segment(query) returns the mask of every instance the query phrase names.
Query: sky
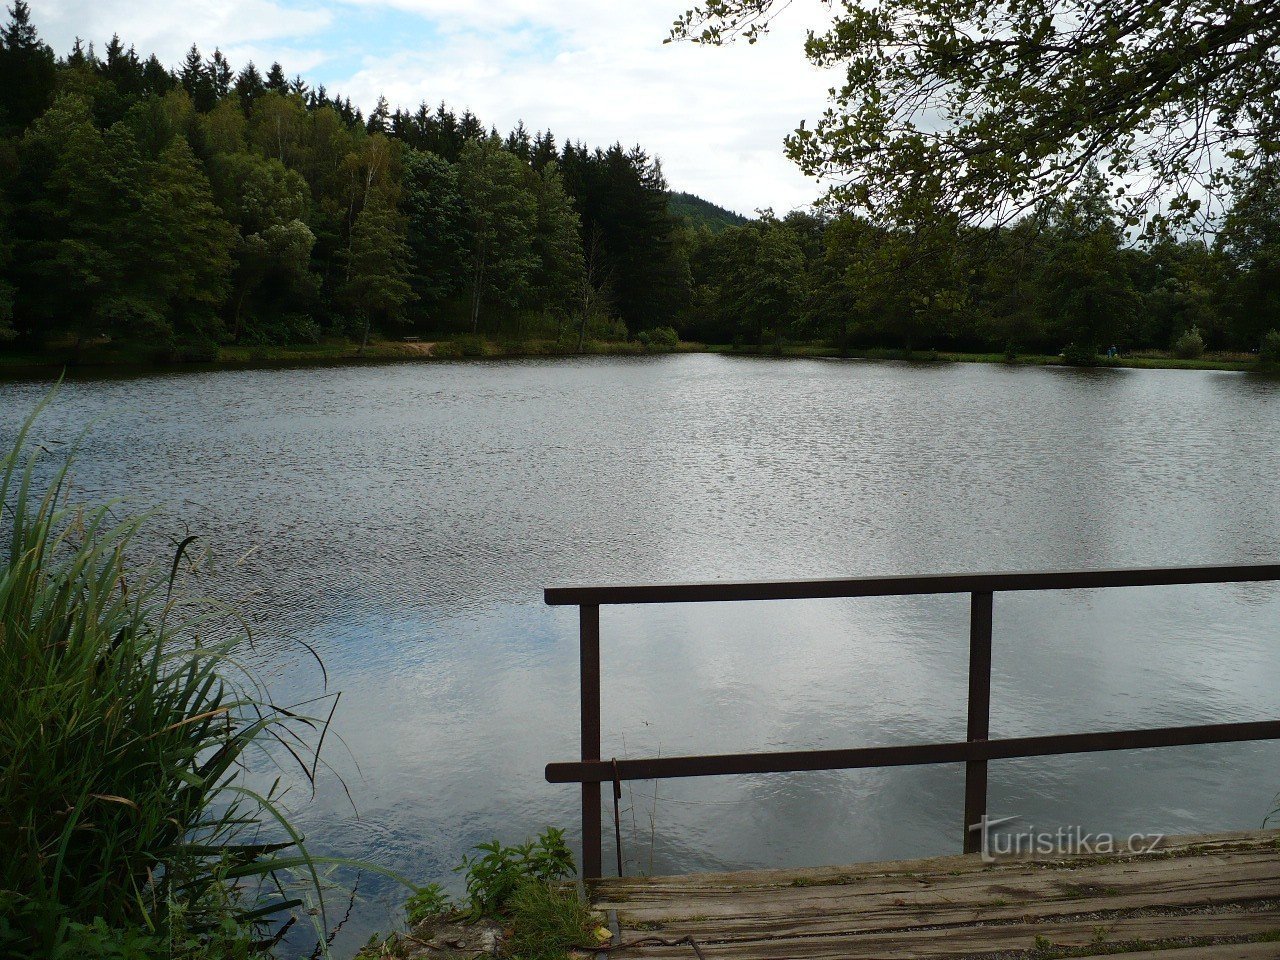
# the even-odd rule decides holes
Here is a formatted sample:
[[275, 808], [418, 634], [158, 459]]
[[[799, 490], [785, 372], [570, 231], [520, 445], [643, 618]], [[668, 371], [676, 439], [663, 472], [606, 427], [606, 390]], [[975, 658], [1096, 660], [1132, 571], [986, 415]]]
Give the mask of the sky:
[[773, 33], [758, 43], [718, 48], [662, 42], [674, 17], [688, 6], [687, 0], [30, 0], [33, 19], [44, 39], [62, 56], [78, 35], [101, 51], [114, 32], [144, 56], [154, 51], [169, 66], [177, 65], [194, 42], [207, 57], [218, 46], [237, 69], [251, 58], [264, 70], [277, 59], [287, 72], [350, 98], [367, 112], [383, 93], [394, 107], [444, 101], [458, 113], [467, 108], [504, 133], [522, 118], [531, 131], [550, 128], [562, 143], [566, 137], [596, 145], [638, 143], [660, 158], [671, 189], [689, 191], [746, 215], [768, 206], [780, 214], [816, 200], [822, 187], [805, 177], [783, 155], [782, 138], [804, 119], [817, 119], [826, 103], [826, 90], [840, 79], [807, 63], [802, 48], [806, 28], [821, 25], [823, 8], [816, 0], [795, 2], [777, 19]]

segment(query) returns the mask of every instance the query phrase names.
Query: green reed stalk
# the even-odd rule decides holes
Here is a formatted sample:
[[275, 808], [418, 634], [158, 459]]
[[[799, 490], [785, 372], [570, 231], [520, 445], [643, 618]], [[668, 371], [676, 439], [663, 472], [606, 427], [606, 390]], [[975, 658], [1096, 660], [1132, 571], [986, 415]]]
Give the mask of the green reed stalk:
[[109, 505], [85, 508], [67, 503], [68, 460], [43, 484], [28, 440], [34, 413], [0, 466], [0, 725], [0, 954], [50, 955], [96, 936], [137, 936], [139, 956], [209, 955], [253, 954], [268, 938], [273, 921], [302, 901], [288, 893], [292, 874], [308, 877], [322, 903], [317, 867], [277, 803], [276, 788], [259, 794], [244, 782], [246, 752], [252, 747], [284, 746], [307, 772], [300, 750], [318, 726], [274, 705], [234, 658], [245, 637], [203, 639], [210, 617], [174, 600], [173, 583], [186, 543], [166, 571], [131, 566], [125, 558], [141, 520], [116, 520]]

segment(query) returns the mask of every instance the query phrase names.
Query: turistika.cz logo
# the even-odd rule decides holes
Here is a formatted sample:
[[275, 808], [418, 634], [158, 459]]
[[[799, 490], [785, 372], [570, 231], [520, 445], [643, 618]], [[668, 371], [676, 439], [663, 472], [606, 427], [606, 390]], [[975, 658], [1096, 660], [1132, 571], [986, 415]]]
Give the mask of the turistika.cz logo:
[[978, 823], [971, 825], [969, 830], [980, 833], [980, 851], [983, 862], [994, 862], [997, 858], [1013, 856], [1059, 856], [1075, 854], [1097, 855], [1146, 854], [1154, 852], [1162, 845], [1165, 834], [1136, 833], [1123, 837], [1104, 832], [1094, 833], [1077, 826], [1064, 826], [1050, 831], [1038, 830], [1033, 826], [1015, 829], [1000, 829], [1021, 819], [1019, 816], [991, 817], [984, 815]]

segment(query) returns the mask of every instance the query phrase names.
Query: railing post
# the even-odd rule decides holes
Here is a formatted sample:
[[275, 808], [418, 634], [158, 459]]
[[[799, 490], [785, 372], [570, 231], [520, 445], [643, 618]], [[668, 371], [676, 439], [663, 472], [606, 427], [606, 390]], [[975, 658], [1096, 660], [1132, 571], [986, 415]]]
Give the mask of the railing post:
[[[989, 591], [974, 591], [971, 596], [970, 652], [968, 690], [967, 741], [985, 741], [989, 738], [992, 647], [992, 623], [993, 593]], [[965, 853], [979, 853], [982, 837], [977, 827], [987, 812], [987, 761], [983, 759], [969, 759], [966, 764], [963, 849]]]
[[[599, 605], [582, 604], [580, 608], [580, 691], [581, 713], [581, 760], [597, 762], [600, 758], [600, 642]], [[584, 880], [601, 878], [602, 872], [601, 784], [583, 782], [582, 788], [582, 876]]]

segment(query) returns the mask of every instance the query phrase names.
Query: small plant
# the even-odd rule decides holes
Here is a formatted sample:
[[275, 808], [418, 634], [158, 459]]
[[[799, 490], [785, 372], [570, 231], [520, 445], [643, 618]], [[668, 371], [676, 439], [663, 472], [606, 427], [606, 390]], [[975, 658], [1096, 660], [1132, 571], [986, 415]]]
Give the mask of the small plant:
[[431, 883], [417, 889], [404, 905], [407, 919], [410, 925], [415, 926], [429, 920], [444, 918], [452, 912], [453, 906], [448, 896], [438, 883]]
[[1173, 346], [1173, 352], [1179, 359], [1196, 359], [1202, 356], [1205, 350], [1205, 342], [1197, 326], [1193, 326], [1176, 339]]
[[535, 840], [511, 847], [504, 846], [495, 840], [475, 847], [483, 856], [465, 857], [455, 870], [465, 874], [469, 904], [468, 915], [473, 919], [504, 916], [508, 906], [517, 889], [528, 881], [552, 882], [573, 876], [575, 872], [572, 856], [560, 829], [550, 828]]

